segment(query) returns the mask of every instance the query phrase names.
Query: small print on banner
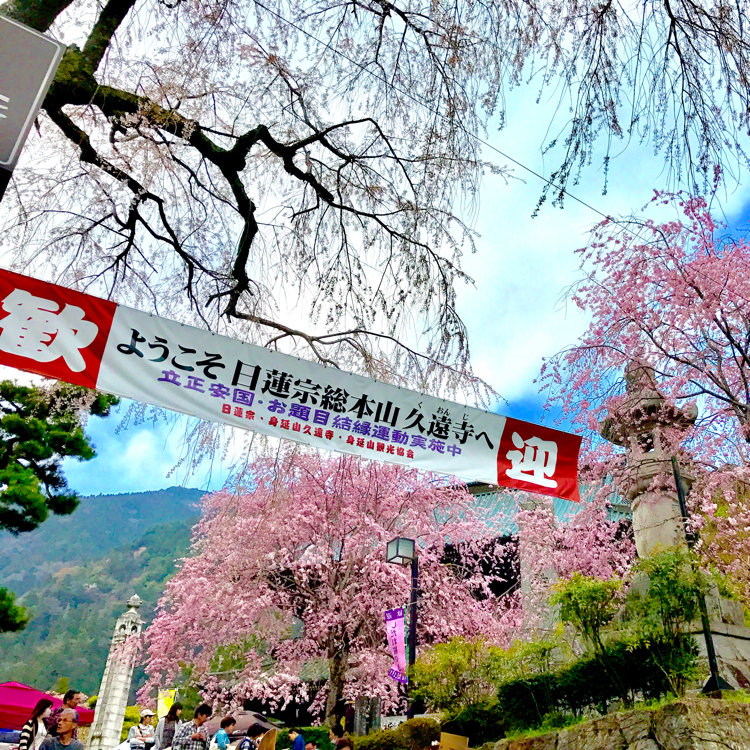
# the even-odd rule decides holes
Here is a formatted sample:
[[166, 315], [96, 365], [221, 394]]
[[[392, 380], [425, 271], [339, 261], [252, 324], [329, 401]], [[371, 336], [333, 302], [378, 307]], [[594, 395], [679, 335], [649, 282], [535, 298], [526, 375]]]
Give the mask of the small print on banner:
[[394, 665], [388, 670], [388, 675], [405, 685], [408, 681], [406, 662], [405, 637], [405, 620], [403, 608], [385, 610], [385, 620], [387, 637], [390, 649], [394, 659]]

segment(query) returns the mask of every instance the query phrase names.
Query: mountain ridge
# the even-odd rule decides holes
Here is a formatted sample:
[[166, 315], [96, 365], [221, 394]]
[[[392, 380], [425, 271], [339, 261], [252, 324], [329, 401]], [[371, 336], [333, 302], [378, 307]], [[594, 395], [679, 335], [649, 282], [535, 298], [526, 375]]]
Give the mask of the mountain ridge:
[[[0, 634], [0, 681], [16, 680], [47, 691], [67, 676], [70, 686], [92, 695], [98, 691], [116, 617], [125, 609], [127, 599], [136, 592], [144, 602], [139, 610], [148, 623], [168, 579], [172, 576], [180, 559], [189, 552], [192, 527], [199, 517], [198, 502], [205, 491], [176, 487], [157, 491], [84, 497], [71, 516], [53, 516], [38, 529], [16, 537], [0, 533], [0, 584], [19, 593], [19, 603], [31, 610], [32, 618], [24, 631]], [[136, 669], [133, 682], [134, 689], [143, 681], [142, 669]]]
[[158, 523], [178, 520], [198, 515], [198, 502], [205, 492], [179, 486], [156, 491], [83, 497], [77, 509], [69, 516], [51, 516], [36, 530], [15, 536], [7, 532], [0, 532], [0, 584], [21, 595], [58, 573], [61, 568], [99, 558], [106, 552], [120, 546]]

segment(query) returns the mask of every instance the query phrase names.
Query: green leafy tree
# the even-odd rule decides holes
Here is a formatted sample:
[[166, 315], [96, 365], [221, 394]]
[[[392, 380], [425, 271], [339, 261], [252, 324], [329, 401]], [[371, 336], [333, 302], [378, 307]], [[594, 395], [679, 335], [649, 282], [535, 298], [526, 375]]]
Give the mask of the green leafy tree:
[[437, 644], [417, 660], [414, 666], [413, 682], [415, 695], [423, 699], [434, 709], [453, 709], [481, 703], [494, 695], [498, 674], [499, 648], [490, 646], [482, 639], [468, 639], [458, 636], [445, 643]]
[[[67, 486], [60, 464], [62, 457], [74, 457], [86, 461], [97, 455], [81, 425], [82, 415], [89, 413], [104, 417], [117, 401], [115, 397], [64, 384], [48, 388], [33, 386], [20, 386], [8, 379], [0, 382], [0, 528], [16, 534], [34, 529], [47, 519], [50, 512], [61, 515], [70, 514], [78, 505], [78, 495]], [[21, 630], [30, 619], [25, 609], [16, 605], [13, 593], [0, 587], [0, 633]]]
[[622, 588], [622, 580], [615, 578], [605, 580], [580, 574], [576, 571], [571, 578], [556, 585], [550, 598], [550, 603], [560, 607], [560, 620], [572, 624], [598, 655], [604, 654], [605, 648], [602, 638], [602, 629], [611, 622], [621, 605], [622, 601], [620, 595]]
[[669, 547], [648, 558], [638, 560], [634, 567], [635, 574], [641, 574], [627, 596], [627, 623], [637, 639], [649, 645], [655, 661], [665, 674], [675, 695], [682, 695], [688, 683], [698, 677], [697, 651], [692, 637], [685, 634], [685, 626], [700, 617], [699, 597], [704, 597], [709, 587], [709, 578], [696, 567], [693, 553], [682, 547]]
[[126, 741], [130, 728], [137, 725], [140, 720], [140, 710], [138, 706], [126, 706], [125, 715], [123, 720], [123, 724], [120, 737], [121, 741]]
[[674, 642], [682, 636], [684, 625], [698, 619], [700, 613], [698, 597], [706, 594], [709, 584], [707, 577], [693, 565], [692, 554], [686, 549], [679, 547], [669, 547], [648, 558], [639, 559], [634, 566], [635, 571], [647, 577], [647, 584], [635, 586], [631, 591], [628, 601], [631, 613], [638, 614], [639, 627], [645, 635]]
[[14, 632], [22, 629], [27, 623], [29, 619], [28, 612], [22, 607], [15, 604], [15, 595], [10, 591], [4, 588], [0, 588], [0, 632]]
[[550, 603], [560, 607], [560, 620], [571, 624], [591, 647], [595, 656], [616, 687], [625, 705], [630, 705], [632, 700], [617, 669], [613, 664], [602, 637], [602, 631], [613, 619], [622, 605], [620, 594], [623, 582], [618, 578], [602, 579], [583, 575], [576, 572], [566, 581], [559, 583], [550, 598]]
[[85, 412], [104, 417], [117, 401], [115, 397], [64, 384], [49, 389], [33, 386], [20, 386], [6, 379], [0, 383], [0, 499], [0, 528], [15, 534], [32, 530], [46, 520], [50, 512], [60, 515], [71, 514], [78, 504], [78, 496], [68, 486], [61, 469], [61, 459], [66, 456], [90, 461], [96, 454], [81, 425], [81, 418]]

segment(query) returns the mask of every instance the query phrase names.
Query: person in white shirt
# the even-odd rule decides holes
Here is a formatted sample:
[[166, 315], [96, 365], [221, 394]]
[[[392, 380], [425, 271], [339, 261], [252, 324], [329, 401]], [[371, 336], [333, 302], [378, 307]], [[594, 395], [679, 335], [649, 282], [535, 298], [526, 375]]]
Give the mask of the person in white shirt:
[[144, 709], [141, 713], [140, 722], [137, 726], [131, 728], [128, 735], [128, 741], [132, 750], [152, 750], [155, 740], [155, 730], [151, 723], [154, 712], [148, 709]]
[[47, 733], [46, 726], [44, 720], [48, 716], [53, 705], [53, 701], [44, 697], [38, 701], [32, 712], [31, 716], [23, 726], [18, 746], [19, 750], [38, 750], [42, 743]]

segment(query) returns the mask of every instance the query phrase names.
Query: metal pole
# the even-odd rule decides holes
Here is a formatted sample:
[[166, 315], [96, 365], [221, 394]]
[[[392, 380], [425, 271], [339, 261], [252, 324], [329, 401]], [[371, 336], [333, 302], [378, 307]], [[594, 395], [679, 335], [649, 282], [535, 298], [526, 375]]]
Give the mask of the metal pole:
[[4, 168], [0, 167], [0, 201], [2, 201], [5, 191], [10, 181], [12, 175], [12, 171]]
[[[725, 690], [731, 690], [735, 689], [719, 674], [718, 665], [708, 614], [705, 595], [701, 594], [698, 598], [702, 626], [710, 672], [710, 677], [702, 689], [702, 693], [710, 693]], [[687, 525], [688, 518], [685, 495], [680, 472], [676, 457], [673, 456], [671, 460], [685, 536], [688, 547], [691, 551], [696, 539], [695, 534], [688, 531]]]
[[[416, 555], [411, 559], [411, 583], [410, 614], [408, 638], [409, 662], [409, 680], [411, 680], [413, 675], [413, 668], [416, 658], [417, 634], [417, 602], [419, 589], [418, 588], [418, 559]], [[409, 683], [407, 683], [407, 719], [413, 718], [413, 705], [409, 695]]]

